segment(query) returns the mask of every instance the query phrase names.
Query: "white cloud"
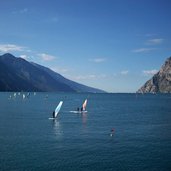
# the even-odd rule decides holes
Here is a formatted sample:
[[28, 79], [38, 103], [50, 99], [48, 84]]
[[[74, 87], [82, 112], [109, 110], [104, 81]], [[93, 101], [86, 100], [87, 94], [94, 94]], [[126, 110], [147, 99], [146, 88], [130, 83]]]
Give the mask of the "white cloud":
[[89, 61], [97, 63], [101, 63], [106, 61], [106, 58], [93, 58], [95, 59], [90, 59]]
[[54, 67], [49, 68], [55, 72], [59, 73], [60, 75], [60, 73], [64, 74], [69, 72], [70, 70], [66, 68]]
[[28, 12], [28, 8], [24, 8], [22, 9], [13, 11], [12, 13], [15, 14], [23, 14]]
[[148, 40], [146, 44], [149, 45], [158, 45], [162, 43], [164, 39], [160, 38], [156, 39], [152, 39]]
[[156, 50], [156, 48], [138, 48], [140, 49], [135, 49], [131, 52], [138, 53], [149, 52], [153, 50]]
[[126, 75], [130, 72], [127, 70], [123, 70], [125, 71], [121, 71], [121, 75]]
[[12, 44], [0, 44], [0, 52], [4, 52], [5, 53], [15, 51], [22, 51], [26, 50], [26, 47], [16, 45]]
[[99, 77], [102, 78], [107, 78], [107, 75], [105, 74], [100, 74]]
[[90, 74], [92, 75], [81, 75], [75, 76], [76, 81], [77, 80], [81, 80], [94, 79], [96, 78], [96, 75]]
[[91, 79], [95, 79], [97, 76], [92, 74], [87, 76], [89, 77], [87, 78]]
[[107, 78], [107, 75], [105, 74], [101, 74], [97, 75], [93, 74], [88, 74], [90, 75], [79, 75], [74, 77], [75, 80], [90, 80], [103, 79]]
[[152, 70], [145, 70], [141, 71], [143, 72], [143, 75], [148, 76], [152, 76], [158, 72], [158, 70], [154, 69]]
[[28, 11], [28, 9], [26, 8], [22, 9], [18, 12], [23, 13], [27, 13]]
[[144, 35], [147, 37], [152, 37], [157, 35], [153, 33], [152, 33], [148, 33]]
[[20, 55], [20, 57], [26, 60], [30, 58], [26, 55]]
[[38, 54], [38, 56], [44, 61], [51, 61], [55, 59], [55, 56], [50, 55], [45, 53]]

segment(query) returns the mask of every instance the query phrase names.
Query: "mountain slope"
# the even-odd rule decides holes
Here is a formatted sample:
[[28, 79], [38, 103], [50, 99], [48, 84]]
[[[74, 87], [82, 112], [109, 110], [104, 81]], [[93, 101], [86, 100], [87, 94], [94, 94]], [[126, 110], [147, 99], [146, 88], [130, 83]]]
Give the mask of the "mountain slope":
[[36, 87], [33, 86], [29, 84], [30, 83], [26, 81], [17, 75], [14, 74], [13, 70], [9, 67], [5, 65], [4, 64], [0, 59], [0, 91], [11, 91], [15, 90], [16, 91], [27, 90], [31, 89], [32, 90], [37, 91]]
[[[31, 63], [21, 58], [17, 58], [12, 55], [8, 53], [1, 56], [0, 57], [0, 91], [58, 91], [69, 92], [73, 92], [77, 91], [68, 84], [64, 77], [63, 77], [59, 74], [54, 72], [49, 69], [44, 67], [37, 64]], [[97, 89], [90, 88], [90, 92], [95, 92], [93, 91]], [[84, 90], [80, 92], [87, 92], [87, 90]]]
[[43, 70], [48, 73], [51, 77], [55, 79], [55, 80], [68, 85], [75, 91], [78, 92], [87, 92], [100, 93], [104, 93], [105, 91], [95, 88], [94, 88], [80, 84], [68, 79], [57, 73], [46, 67], [39, 65], [35, 63], [31, 63], [35, 66]]
[[171, 57], [169, 57], [165, 62], [163, 66], [161, 68], [158, 73], [157, 73], [141, 87], [138, 91], [140, 93], [171, 93]]

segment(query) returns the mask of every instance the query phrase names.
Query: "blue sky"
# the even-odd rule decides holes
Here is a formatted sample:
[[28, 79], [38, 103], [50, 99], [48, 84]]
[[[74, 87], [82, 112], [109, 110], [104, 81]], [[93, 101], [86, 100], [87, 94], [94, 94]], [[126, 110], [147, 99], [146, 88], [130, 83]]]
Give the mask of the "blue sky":
[[0, 0], [0, 54], [11, 53], [15, 55], [48, 67], [68, 78], [75, 81], [111, 92], [134, 92], [156, 73], [164, 62], [171, 54], [171, 0], [45, 0], [31, 0], [27, 1], [23, 0]]

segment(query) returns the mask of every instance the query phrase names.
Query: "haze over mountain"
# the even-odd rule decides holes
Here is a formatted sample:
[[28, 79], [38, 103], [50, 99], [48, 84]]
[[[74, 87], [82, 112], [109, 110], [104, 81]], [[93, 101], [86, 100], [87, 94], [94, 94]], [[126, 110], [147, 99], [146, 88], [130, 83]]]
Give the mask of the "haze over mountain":
[[22, 58], [16, 57], [11, 54], [7, 53], [1, 56], [0, 57], [0, 91], [50, 91], [71, 92], [86, 92], [101, 93], [105, 91], [83, 85], [70, 80], [65, 78], [61, 75], [43, 66], [39, 65], [35, 63], [29, 62]]
[[171, 93], [171, 57], [169, 57], [165, 62], [159, 71], [149, 80], [137, 91], [140, 93]]

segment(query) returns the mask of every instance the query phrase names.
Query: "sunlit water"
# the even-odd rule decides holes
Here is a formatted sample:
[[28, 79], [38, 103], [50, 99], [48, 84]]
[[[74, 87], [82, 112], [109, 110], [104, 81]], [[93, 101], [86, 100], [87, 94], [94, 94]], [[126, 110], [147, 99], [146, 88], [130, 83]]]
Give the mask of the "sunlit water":
[[[129, 171], [171, 171], [171, 94], [158, 95], [114, 94], [75, 94], [53, 93], [44, 93], [30, 94], [29, 98], [22, 99], [22, 93], [14, 98], [12, 93], [0, 93], [0, 171], [43, 171], [47, 170], [68, 171]], [[87, 109], [88, 113], [78, 114], [69, 112], [81, 106], [86, 97], [88, 100]], [[57, 120], [49, 120], [48, 118], [52, 116], [52, 113], [61, 99], [64, 102]]]

